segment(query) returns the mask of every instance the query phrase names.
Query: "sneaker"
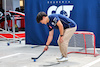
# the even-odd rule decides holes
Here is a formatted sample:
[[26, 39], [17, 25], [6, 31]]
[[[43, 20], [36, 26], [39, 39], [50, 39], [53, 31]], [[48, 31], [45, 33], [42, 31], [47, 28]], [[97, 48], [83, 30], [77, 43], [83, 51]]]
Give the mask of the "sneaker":
[[68, 57], [64, 57], [59, 60], [57, 61], [60, 62], [68, 61]]
[[58, 57], [55, 59], [59, 60], [63, 58], [63, 56], [59, 56], [61, 57]]

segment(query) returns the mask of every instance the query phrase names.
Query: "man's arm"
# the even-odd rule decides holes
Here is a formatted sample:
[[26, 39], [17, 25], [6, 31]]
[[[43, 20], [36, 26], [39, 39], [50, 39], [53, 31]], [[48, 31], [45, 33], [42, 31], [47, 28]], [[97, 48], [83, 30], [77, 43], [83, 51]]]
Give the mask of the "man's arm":
[[63, 25], [60, 20], [57, 22], [57, 26], [59, 27], [60, 35], [63, 35], [64, 31]]
[[48, 49], [48, 47], [51, 42], [53, 38], [54, 29], [53, 28], [50, 32], [49, 30], [49, 35], [47, 40], [46, 45], [44, 48], [44, 51], [47, 51]]
[[64, 29], [63, 25], [60, 20], [57, 22], [57, 26], [59, 27], [60, 35], [60, 41], [62, 44], [63, 40]]
[[54, 29], [53, 28], [50, 32], [49, 30], [49, 35], [47, 40], [46, 45], [49, 45], [51, 42], [53, 38]]

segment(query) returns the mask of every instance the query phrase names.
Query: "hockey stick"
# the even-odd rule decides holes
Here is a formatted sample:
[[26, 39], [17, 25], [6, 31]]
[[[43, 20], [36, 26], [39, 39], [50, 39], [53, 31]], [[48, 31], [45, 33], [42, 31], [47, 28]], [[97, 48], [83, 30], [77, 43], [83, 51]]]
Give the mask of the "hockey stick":
[[34, 59], [34, 62], [36, 62], [36, 59], [37, 59], [46, 51], [44, 51], [36, 58], [31, 57], [33, 58], [30, 59]]

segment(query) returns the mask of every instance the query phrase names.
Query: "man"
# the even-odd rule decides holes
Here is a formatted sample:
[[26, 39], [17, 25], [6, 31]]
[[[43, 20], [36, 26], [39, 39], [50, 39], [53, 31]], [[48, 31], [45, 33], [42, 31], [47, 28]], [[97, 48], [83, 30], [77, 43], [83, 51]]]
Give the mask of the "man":
[[60, 62], [69, 60], [68, 59], [67, 54], [67, 50], [69, 41], [76, 30], [77, 26], [75, 22], [69, 18], [67, 18], [67, 17], [60, 14], [54, 14], [47, 16], [48, 15], [44, 12], [39, 12], [36, 18], [36, 19], [38, 23], [47, 24], [47, 25], [49, 29], [49, 35], [47, 40], [46, 45], [44, 48], [44, 51], [47, 51], [48, 49], [48, 47], [51, 42], [53, 38], [54, 29], [59, 29], [60, 33], [58, 40], [58, 44], [60, 49], [61, 55], [62, 53], [61, 57], [59, 57], [56, 59]]

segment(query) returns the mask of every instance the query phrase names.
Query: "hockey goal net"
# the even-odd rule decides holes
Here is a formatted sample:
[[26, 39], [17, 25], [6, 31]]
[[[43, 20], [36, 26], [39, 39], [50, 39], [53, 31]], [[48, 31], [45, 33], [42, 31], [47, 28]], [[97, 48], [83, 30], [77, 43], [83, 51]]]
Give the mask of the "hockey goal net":
[[85, 54], [89, 54], [94, 55], [94, 57], [99, 55], [95, 48], [96, 47], [95, 44], [95, 36], [93, 32], [80, 31], [76, 31], [72, 37], [69, 43], [69, 48], [73, 48], [72, 49], [70, 52], [68, 49], [68, 54], [73, 53], [78, 53]]

